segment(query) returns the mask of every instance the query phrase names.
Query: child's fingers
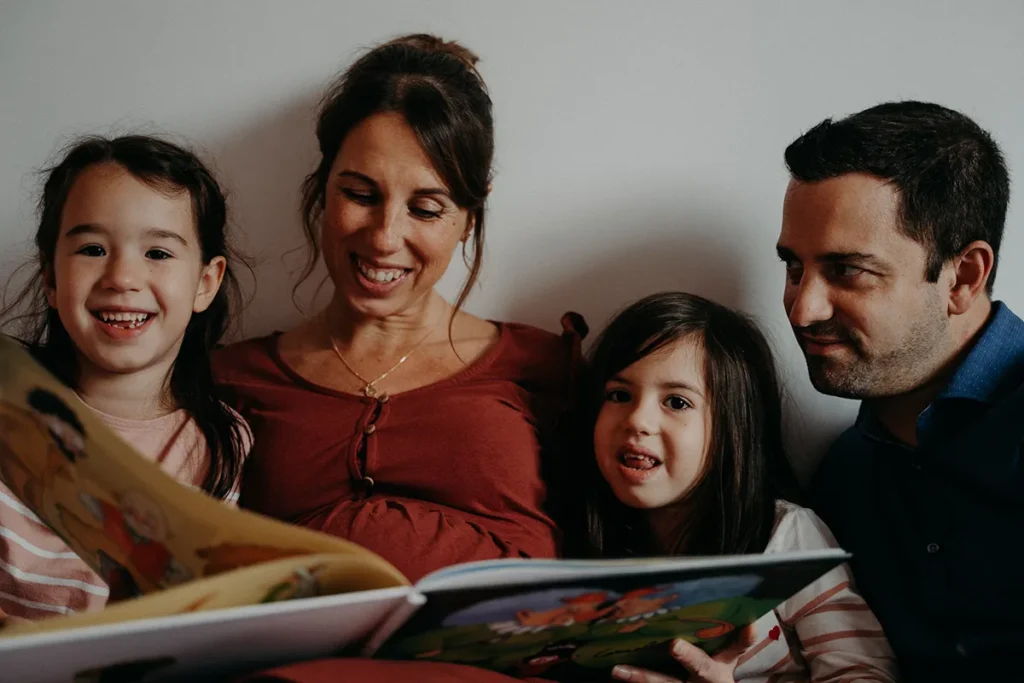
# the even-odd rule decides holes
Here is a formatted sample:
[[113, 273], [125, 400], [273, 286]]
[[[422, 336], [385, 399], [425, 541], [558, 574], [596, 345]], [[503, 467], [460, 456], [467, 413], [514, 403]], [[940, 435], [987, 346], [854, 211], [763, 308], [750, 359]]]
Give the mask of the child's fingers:
[[631, 683], [682, 683], [680, 680], [663, 674], [630, 666], [622, 665], [618, 665], [613, 668], [611, 674], [614, 679]]
[[681, 639], [676, 639], [672, 646], [672, 656], [691, 673], [691, 679], [703, 683], [735, 683], [733, 672], [735, 666], [734, 662], [718, 662], [701, 649]]
[[720, 652], [715, 654], [712, 659], [719, 662], [728, 663], [734, 663], [744, 652], [755, 644], [757, 635], [753, 623], [742, 629], [734, 641]]

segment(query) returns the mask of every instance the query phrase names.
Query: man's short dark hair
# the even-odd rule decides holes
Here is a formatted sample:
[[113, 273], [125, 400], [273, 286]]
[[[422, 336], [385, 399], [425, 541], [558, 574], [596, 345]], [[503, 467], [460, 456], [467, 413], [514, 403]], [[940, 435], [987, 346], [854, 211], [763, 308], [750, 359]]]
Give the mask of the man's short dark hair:
[[[899, 227], [905, 235], [923, 245], [929, 254], [925, 277], [932, 283], [938, 279], [942, 266], [958, 255], [970, 243], [981, 239], [992, 247], [997, 263], [1009, 199], [1009, 177], [1003, 155], [991, 136], [966, 115], [931, 102], [903, 101], [880, 104], [836, 121], [829, 117], [787, 146], [784, 159], [793, 178], [802, 182], [815, 182], [851, 173], [866, 173], [891, 182], [900, 195]], [[986, 287], [990, 294], [996, 277], [995, 262]]]

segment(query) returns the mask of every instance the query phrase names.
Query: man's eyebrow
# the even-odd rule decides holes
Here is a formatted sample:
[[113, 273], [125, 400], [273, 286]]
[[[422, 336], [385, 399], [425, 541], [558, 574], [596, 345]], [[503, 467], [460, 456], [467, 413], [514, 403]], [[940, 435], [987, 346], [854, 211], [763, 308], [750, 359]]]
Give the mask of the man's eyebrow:
[[[882, 270], [887, 270], [888, 266], [883, 260], [872, 254], [861, 252], [829, 252], [818, 256], [814, 259], [820, 263], [833, 264], [847, 264]], [[778, 244], [776, 250], [779, 259], [785, 262], [798, 261], [800, 260], [792, 249]]]
[[829, 252], [818, 257], [818, 261], [826, 263], [838, 263], [855, 265], [878, 269], [886, 269], [887, 265], [875, 255], [861, 252]]

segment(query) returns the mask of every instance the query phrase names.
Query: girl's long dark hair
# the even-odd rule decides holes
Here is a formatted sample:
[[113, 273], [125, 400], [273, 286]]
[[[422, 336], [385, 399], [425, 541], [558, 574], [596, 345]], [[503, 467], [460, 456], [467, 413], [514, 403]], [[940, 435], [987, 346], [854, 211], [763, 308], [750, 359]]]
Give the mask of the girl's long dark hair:
[[624, 309], [599, 336], [591, 352], [583, 399], [586, 451], [580, 454], [580, 468], [586, 476], [584, 507], [577, 519], [584, 527], [587, 546], [584, 553], [602, 556], [650, 555], [660, 552], [644, 521], [644, 513], [619, 502], [597, 468], [593, 447], [593, 428], [604, 400], [606, 381], [627, 367], [669, 344], [688, 338], [703, 348], [705, 356], [705, 384], [711, 404], [712, 424], [708, 459], [703, 475], [687, 497], [684, 507], [693, 517], [685, 521], [686, 534], [671, 554], [713, 555], [763, 552], [771, 535], [775, 517], [775, 502], [777, 498], [795, 499], [798, 489], [783, 448], [781, 389], [770, 346], [755, 323], [738, 312], [698, 296], [679, 292], [666, 292], [649, 296]]
[[95, 136], [85, 137], [72, 144], [57, 164], [47, 170], [43, 192], [38, 205], [40, 219], [35, 238], [36, 256], [32, 278], [0, 312], [0, 321], [20, 323], [20, 334], [44, 365], [64, 383], [74, 387], [78, 372], [77, 352], [55, 309], [48, 306], [44, 292], [44, 273], [52, 271], [63, 209], [72, 186], [83, 170], [100, 163], [116, 164], [140, 180], [162, 191], [188, 191], [205, 264], [220, 255], [229, 261], [218, 293], [206, 311], [192, 315], [169, 379], [169, 390], [175, 407], [185, 409], [200, 429], [209, 447], [210, 466], [202, 488], [214, 496], [225, 497], [239, 477], [244, 454], [245, 425], [219, 398], [210, 363], [210, 354], [229, 326], [231, 305], [240, 306], [240, 289], [231, 268], [233, 252], [227, 241], [227, 212], [225, 196], [215, 178], [193, 153], [177, 145], [149, 136], [133, 135], [111, 139]]

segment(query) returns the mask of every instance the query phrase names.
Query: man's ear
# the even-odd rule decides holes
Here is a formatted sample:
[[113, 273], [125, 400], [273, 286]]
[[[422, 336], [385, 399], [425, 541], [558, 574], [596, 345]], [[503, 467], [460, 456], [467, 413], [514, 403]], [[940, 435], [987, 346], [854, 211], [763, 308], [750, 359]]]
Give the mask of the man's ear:
[[971, 243], [952, 261], [952, 278], [950, 283], [949, 310], [950, 315], [959, 315], [968, 311], [979, 298], [987, 296], [987, 287], [995, 262], [995, 255], [991, 245], [984, 241], [979, 240]]

